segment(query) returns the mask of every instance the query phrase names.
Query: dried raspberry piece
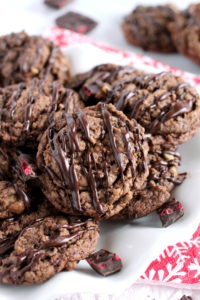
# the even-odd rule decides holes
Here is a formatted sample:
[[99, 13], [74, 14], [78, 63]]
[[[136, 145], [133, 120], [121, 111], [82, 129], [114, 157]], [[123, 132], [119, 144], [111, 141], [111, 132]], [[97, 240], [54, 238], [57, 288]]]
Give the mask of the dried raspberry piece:
[[32, 179], [35, 179], [37, 176], [36, 168], [37, 169], [35, 164], [31, 156], [27, 154], [25, 154], [21, 152], [22, 153], [19, 153], [16, 164], [16, 166], [15, 168], [18, 174], [24, 182], [25, 181]]
[[23, 161], [21, 167], [22, 170], [24, 171], [25, 175], [30, 175], [33, 171], [32, 172], [32, 168], [29, 167], [26, 161]]
[[175, 199], [171, 200], [172, 201], [167, 202], [157, 210], [157, 212], [160, 218], [163, 227], [167, 227], [175, 222], [184, 215], [184, 212], [183, 207], [181, 203]]
[[89, 264], [95, 271], [101, 275], [106, 276], [111, 275], [121, 270], [122, 267], [122, 263], [120, 257], [114, 253], [108, 251], [103, 249], [102, 249], [97, 252], [96, 252], [86, 259]]
[[83, 88], [83, 93], [88, 97], [89, 97], [93, 94], [92, 93], [91, 89], [85, 86]]

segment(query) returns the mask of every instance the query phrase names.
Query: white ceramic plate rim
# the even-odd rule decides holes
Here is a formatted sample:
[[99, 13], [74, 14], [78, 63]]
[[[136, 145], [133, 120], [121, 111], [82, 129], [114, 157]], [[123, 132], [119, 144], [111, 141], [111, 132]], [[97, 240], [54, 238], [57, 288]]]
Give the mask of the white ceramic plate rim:
[[[159, 220], [152, 214], [133, 223], [109, 223], [101, 227], [103, 232], [99, 246], [118, 253], [123, 258], [124, 267], [121, 272], [107, 278], [103, 278], [93, 272], [89, 267], [86, 262], [81, 262], [78, 266], [77, 270], [70, 272], [62, 272], [43, 284], [35, 286], [27, 287], [0, 286], [0, 290], [1, 300], [20, 300], [26, 298], [30, 300], [41, 299], [46, 300], [55, 299], [59, 296], [71, 293], [79, 293], [88, 292], [96, 294], [110, 294], [119, 293], [134, 283], [139, 277], [151, 261], [167, 246], [176, 242], [188, 239], [198, 226], [200, 213], [200, 202], [195, 201], [200, 193], [200, 160], [198, 153], [200, 146], [200, 134], [198, 133], [190, 142], [182, 146], [180, 150], [183, 156], [183, 163], [182, 170], [189, 170], [189, 177], [183, 185], [175, 191], [177, 196], [181, 200], [185, 207], [185, 216], [178, 222], [166, 229], [160, 228]], [[113, 54], [109, 54], [102, 50], [87, 44], [69, 46], [63, 50], [69, 55], [74, 66], [74, 72], [83, 72], [98, 64], [107, 62], [123, 64], [123, 60], [119, 61], [119, 56]], [[147, 71], [155, 71], [143, 65], [137, 67]]]

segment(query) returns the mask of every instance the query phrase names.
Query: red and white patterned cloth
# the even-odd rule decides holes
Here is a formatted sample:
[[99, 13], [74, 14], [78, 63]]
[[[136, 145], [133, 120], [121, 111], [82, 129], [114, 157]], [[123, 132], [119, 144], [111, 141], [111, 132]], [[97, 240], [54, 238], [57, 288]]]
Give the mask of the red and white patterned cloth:
[[148, 267], [145, 272], [140, 278], [140, 280], [144, 280], [157, 281], [171, 283], [194, 284], [200, 283], [200, 225], [197, 230], [189, 241], [180, 242], [174, 245], [168, 246], [157, 259], [152, 262]]
[[138, 64], [140, 66], [142, 65], [150, 67], [153, 71], [154, 68], [157, 72], [160, 71], [167, 71], [183, 77], [189, 82], [199, 88], [200, 86], [200, 76], [180, 70], [149, 57], [139, 54], [128, 52], [107, 46], [88, 37], [87, 36], [78, 34], [74, 32], [62, 29], [57, 27], [53, 27], [47, 34], [50, 39], [54, 41], [54, 43], [61, 47], [65, 47], [66, 46], [75, 44], [88, 43], [97, 47], [109, 53], [114, 53], [119, 56], [119, 58], [123, 59], [124, 64], [132, 65], [137, 68]]
[[[138, 281], [138, 284], [145, 283], [157, 283], [169, 285], [177, 287], [177, 284], [183, 284], [183, 286], [196, 286], [196, 284], [200, 284], [200, 225], [189, 241], [186, 241], [169, 246], [164, 250], [156, 260], [152, 261], [144, 273]], [[200, 90], [200, 76], [182, 71], [145, 56], [138, 54], [131, 53], [106, 46], [85, 36], [55, 27], [50, 30], [48, 34], [49, 38], [55, 42], [58, 46], [66, 46], [74, 44], [87, 43], [91, 44], [107, 52], [119, 55], [125, 63], [133, 65], [137, 67], [138, 64], [142, 64], [148, 66], [157, 71], [169, 71], [182, 76], [199, 90]]]

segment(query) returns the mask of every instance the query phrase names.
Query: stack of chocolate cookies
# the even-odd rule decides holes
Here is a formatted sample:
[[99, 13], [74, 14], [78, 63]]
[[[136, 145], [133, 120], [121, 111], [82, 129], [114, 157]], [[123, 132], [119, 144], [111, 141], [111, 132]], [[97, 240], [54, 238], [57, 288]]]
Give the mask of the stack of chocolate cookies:
[[126, 38], [129, 43], [142, 48], [148, 51], [154, 51], [164, 53], [178, 52], [187, 57], [200, 66], [200, 43], [199, 39], [200, 31], [200, 3], [192, 4], [182, 11], [171, 5], [147, 6], [138, 6], [123, 20], [122, 28]]
[[[121, 66], [110, 64], [100, 65], [85, 73], [71, 77], [69, 59], [49, 41], [41, 37], [29, 36], [23, 32], [6, 36], [0, 38], [0, 113], [0, 257], [0, 281], [4, 283], [17, 284], [31, 284], [43, 282], [62, 270], [72, 270], [80, 260], [87, 258], [88, 263], [103, 275], [108, 275], [119, 270], [122, 266], [119, 257], [103, 250], [93, 256], [99, 236], [99, 222], [106, 219], [117, 220], [132, 220], [158, 210], [163, 226], [168, 226], [184, 214], [181, 204], [171, 197], [171, 191], [185, 179], [186, 173], [179, 174], [177, 170], [181, 160], [177, 147], [191, 138], [200, 127], [200, 99], [195, 89], [178, 77], [168, 73], [148, 74], [128, 66]], [[113, 262], [113, 268], [109, 265]]]

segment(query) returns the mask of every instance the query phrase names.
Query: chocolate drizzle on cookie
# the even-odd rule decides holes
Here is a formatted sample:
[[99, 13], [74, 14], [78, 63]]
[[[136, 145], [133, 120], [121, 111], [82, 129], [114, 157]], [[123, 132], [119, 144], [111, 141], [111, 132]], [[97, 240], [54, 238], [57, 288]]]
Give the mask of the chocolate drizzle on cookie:
[[189, 102], [181, 103], [177, 103], [171, 108], [167, 111], [163, 111], [158, 118], [153, 121], [150, 126], [149, 131], [150, 133], [155, 134], [158, 130], [161, 124], [169, 120], [182, 114], [187, 113], [191, 111], [193, 106], [193, 102], [191, 101], [187, 101]]
[[[76, 110], [78, 105], [78, 94], [71, 89], [66, 88], [66, 89], [59, 83], [61, 82], [54, 82], [53, 84], [52, 95], [52, 99], [48, 115], [48, 122], [52, 127], [52, 125], [55, 121], [55, 116], [56, 112], [61, 111], [62, 111], [65, 118], [66, 114]], [[60, 105], [61, 103], [61, 107], [59, 107]]]
[[[91, 197], [94, 209], [99, 215], [103, 215], [104, 211], [99, 198], [98, 186], [103, 183], [97, 179], [99, 178], [98, 172], [99, 172], [92, 149], [94, 146], [89, 124], [87, 117], [87, 110], [80, 110], [71, 114], [65, 114], [66, 126], [66, 130], [64, 129], [58, 133], [56, 132], [53, 123], [48, 130], [48, 139], [52, 155], [59, 167], [62, 185], [67, 192], [67, 196], [71, 203], [72, 208], [79, 212], [83, 212], [80, 197], [81, 192], [79, 183], [81, 171], [82, 171], [86, 179], [91, 193]], [[134, 148], [131, 144], [130, 130], [128, 122], [125, 124], [126, 128], [126, 132], [123, 136], [125, 150], [123, 153], [119, 152], [115, 136], [113, 125], [112, 116], [107, 105], [103, 103], [98, 103], [98, 109], [102, 116], [104, 136], [107, 135], [113, 157], [119, 169], [120, 176], [117, 180], [124, 181], [124, 170], [122, 159], [122, 155], [126, 156], [131, 170], [134, 182], [136, 175], [136, 165], [133, 153], [136, 151], [140, 152], [140, 148]], [[102, 157], [104, 162], [104, 166], [103, 170], [104, 174], [103, 178], [105, 189], [105, 197], [108, 197], [109, 193], [109, 169], [106, 160], [106, 153], [102, 153]], [[79, 130], [83, 131], [85, 137], [88, 142], [83, 154], [79, 144]], [[145, 166], [146, 162], [144, 157], [141, 157], [143, 166], [139, 171], [143, 172], [146, 168]], [[80, 160], [81, 166], [81, 170], [77, 169], [76, 168], [75, 160]], [[139, 131], [137, 131], [135, 137], [136, 144], [138, 144], [140, 139], [139, 135]], [[49, 167], [46, 166], [52, 179], [55, 179], [54, 171], [51, 172]], [[67, 191], [71, 189], [71, 194]]]
[[[49, 132], [50, 145], [52, 150], [52, 154], [58, 165], [60, 169], [63, 180], [63, 187], [70, 187], [72, 194], [71, 201], [72, 207], [81, 213], [82, 209], [80, 201], [79, 184], [77, 172], [76, 173], [74, 162], [75, 155], [79, 155], [80, 150], [77, 135], [76, 119], [74, 117], [76, 116], [79, 120], [82, 127], [89, 142], [91, 142], [90, 136], [89, 127], [86, 116], [81, 110], [75, 114], [66, 114], [66, 119], [68, 127], [67, 135], [63, 133], [62, 137], [58, 136], [50, 127]], [[90, 185], [93, 196], [92, 198], [95, 209], [101, 214], [103, 213], [102, 208], [99, 201], [98, 194], [96, 186], [96, 181], [92, 169], [94, 159], [95, 158], [91, 159], [91, 154], [88, 149], [88, 161], [89, 170], [87, 171], [84, 167], [84, 172], [87, 176], [88, 181]], [[68, 145], [71, 155], [69, 159], [66, 151], [66, 145]]]
[[34, 94], [35, 89], [38, 89], [39, 92], [45, 94], [44, 91], [43, 87], [43, 83], [39, 80], [35, 79], [33, 79], [33, 81], [31, 89], [29, 93], [28, 94], [27, 98], [27, 102], [24, 109], [24, 134], [29, 134], [30, 130], [30, 127], [33, 120], [32, 119], [33, 106], [36, 102], [36, 98]]
[[109, 138], [112, 150], [115, 160], [119, 168], [121, 175], [123, 181], [123, 169], [121, 157], [121, 153], [119, 153], [117, 147], [115, 139], [113, 132], [113, 129], [112, 124], [110, 118], [110, 114], [105, 104], [101, 103], [101, 110], [103, 119], [106, 129], [108, 133]]
[[35, 103], [35, 99], [31, 94], [31, 92], [28, 97], [28, 101], [25, 107], [25, 111], [24, 126], [24, 131], [28, 133], [30, 129], [31, 121], [32, 111], [33, 107], [31, 106]]
[[87, 138], [89, 142], [93, 143], [93, 142], [90, 135], [89, 124], [87, 120], [86, 113], [85, 115], [84, 111], [78, 111], [76, 115], [77, 115], [77, 119], [78, 118], [83, 129], [85, 133], [86, 137]]
[[59, 82], [53, 82], [52, 97], [52, 101], [50, 105], [49, 114], [49, 124], [51, 124], [54, 120], [55, 112], [57, 111], [59, 98], [59, 90], [60, 86]]
[[[127, 156], [129, 160], [131, 167], [131, 169], [133, 180], [135, 179], [136, 173], [133, 157], [132, 152], [133, 154], [133, 151], [131, 143], [129, 141], [130, 133], [129, 135], [128, 129], [124, 136], [125, 145], [126, 149]], [[144, 162], [143, 162], [144, 164], [146, 163]]]
[[[156, 108], [159, 102], [163, 101], [174, 94], [180, 90], [190, 85], [185, 82], [181, 83], [176, 86], [171, 88], [167, 91], [159, 96], [156, 96], [153, 103], [149, 106], [140, 110], [140, 107], [149, 96], [150, 94], [145, 92], [145, 90], [159, 79], [168, 75], [169, 74], [165, 72], [154, 74], [155, 75], [135, 76], [121, 81], [113, 88], [112, 92], [108, 93], [106, 103], [113, 102], [117, 109], [124, 111], [130, 119], [133, 118], [138, 119], [142, 117], [146, 112]], [[160, 114], [153, 120], [148, 129], [151, 134], [155, 134], [159, 129], [161, 124], [169, 120], [185, 113], [190, 112], [193, 108], [193, 99], [186, 101], [182, 100], [183, 96], [179, 96], [181, 103], [180, 101], [176, 103], [171, 107], [165, 106], [167, 107], [162, 108]], [[133, 88], [123, 91], [123, 87], [124, 88], [130, 84], [134, 84]], [[137, 97], [134, 103], [130, 105], [130, 99], [137, 96]], [[139, 91], [144, 90], [144, 95], [139, 96]], [[114, 102], [116, 97], [119, 99], [115, 102]], [[156, 87], [157, 90], [160, 86]]]
[[[25, 96], [27, 100], [25, 105], [21, 108], [23, 113], [23, 114], [20, 121], [23, 125], [23, 130], [22, 134], [17, 138], [22, 141], [22, 140], [26, 139], [26, 135], [30, 133], [30, 129], [33, 117], [32, 118], [33, 108], [37, 98], [35, 94], [35, 90], [37, 90], [42, 93], [44, 93], [43, 84], [41, 81], [36, 78], [32, 80], [31, 85], [23, 83], [18, 84], [17, 88], [13, 90], [13, 91], [8, 102], [9, 103], [4, 102], [4, 108], [2, 109], [6, 110], [7, 105], [9, 107], [8, 112], [6, 116], [4, 121], [9, 123], [10, 122], [15, 122], [14, 118], [16, 110], [17, 102], [20, 98], [22, 95], [24, 89], [24, 96]], [[12, 136], [12, 126], [8, 126], [8, 133], [9, 131]], [[30, 91], [28, 93], [28, 91], [30, 87]], [[6, 87], [5, 89], [5, 94], [6, 92]]]
[[[83, 222], [81, 220], [71, 224], [66, 224], [61, 223], [51, 229], [56, 230], [63, 228], [70, 230], [70, 233], [66, 235], [66, 234], [62, 236], [58, 236], [54, 238], [42, 243], [37, 249], [31, 247], [19, 256], [17, 260], [13, 262], [7, 267], [5, 271], [0, 272], [0, 279], [9, 276], [13, 284], [19, 284], [20, 280], [24, 273], [30, 270], [35, 263], [37, 263], [40, 258], [44, 259], [47, 254], [45, 250], [56, 247], [61, 247], [63, 246], [68, 247], [73, 244], [77, 243], [77, 238], [84, 235], [87, 231], [92, 230], [97, 230], [97, 226], [89, 224], [90, 219]], [[16, 251], [13, 249], [16, 240], [22, 236], [25, 232], [33, 229], [39, 226], [43, 223], [48, 223], [48, 217], [44, 217], [46, 218], [41, 218], [37, 219], [30, 225], [24, 228], [20, 233], [5, 239], [0, 242], [0, 254], [3, 255], [2, 260], [3, 260], [8, 251]]]
[[[101, 215], [103, 214], [103, 210], [99, 199], [95, 174], [93, 170], [93, 166], [95, 166], [95, 160], [93, 154], [90, 149], [89, 149], [86, 155], [87, 159], [88, 167], [88, 171], [85, 167], [84, 170], [84, 172], [86, 176], [88, 182], [92, 193], [92, 198], [93, 204], [97, 212]], [[108, 182], [107, 174], [106, 172], [105, 175], [106, 179]], [[97, 174], [97, 170], [95, 170], [96, 172]]]
[[71, 124], [70, 131], [69, 136], [68, 134], [70, 148], [72, 153], [71, 160], [72, 158], [72, 164], [70, 164], [70, 158], [67, 157], [65, 150], [66, 144], [65, 146], [66, 138], [64, 135], [61, 141], [59, 138], [59, 136], [55, 135], [53, 129], [49, 128], [49, 137], [50, 145], [52, 150], [52, 154], [58, 165], [59, 166], [62, 177], [62, 182], [64, 187], [65, 187], [69, 186], [72, 192], [71, 203], [73, 208], [78, 211], [82, 212], [80, 201], [79, 189], [79, 185], [76, 171], [74, 167], [73, 160], [73, 156], [75, 153], [75, 148], [73, 148], [77, 146], [76, 142], [74, 145], [74, 136], [76, 140], [75, 132], [73, 130], [73, 124]]
[[14, 188], [16, 192], [18, 199], [22, 200], [26, 209], [30, 207], [30, 200], [29, 198], [23, 190], [15, 183], [13, 183]]
[[20, 84], [19, 84], [17, 89], [13, 92], [11, 97], [10, 100], [10, 105], [9, 114], [10, 118], [12, 118], [14, 114], [15, 110], [15, 107], [17, 103], [17, 101], [20, 97], [23, 90], [24, 88], [25, 90], [25, 85], [26, 84], [22, 83]]
[[0, 255], [2, 255], [9, 251], [9, 250], [13, 249], [14, 244], [18, 236], [19, 235], [14, 235], [9, 237], [5, 239], [3, 239], [0, 243]]

